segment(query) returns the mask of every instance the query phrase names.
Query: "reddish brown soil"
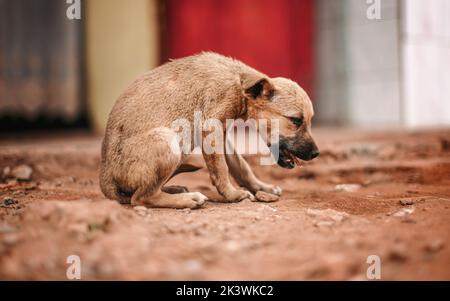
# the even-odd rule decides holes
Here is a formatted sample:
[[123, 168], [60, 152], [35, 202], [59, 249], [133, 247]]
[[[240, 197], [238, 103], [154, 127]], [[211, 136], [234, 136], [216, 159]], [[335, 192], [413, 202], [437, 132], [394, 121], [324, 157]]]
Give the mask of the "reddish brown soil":
[[[0, 188], [0, 279], [66, 279], [67, 257], [73, 254], [81, 256], [82, 279], [235, 279], [239, 280], [366, 279], [368, 255], [380, 255], [382, 279], [450, 279], [450, 130], [410, 132], [371, 132], [321, 129], [314, 132], [322, 153], [319, 159], [291, 171], [275, 167], [254, 168], [264, 180], [281, 185], [284, 191], [281, 201], [274, 203], [257, 203], [248, 201], [232, 204], [208, 202], [202, 210], [149, 209], [142, 214], [130, 207], [106, 200], [98, 188], [100, 138], [82, 134], [71, 134], [2, 139], [0, 143], [0, 174], [4, 167], [26, 164], [33, 168], [32, 180], [25, 183], [3, 178]], [[205, 169], [195, 173], [179, 175], [170, 182], [188, 186], [191, 191], [200, 191], [214, 200], [220, 199], [211, 185]], [[336, 184], [361, 184], [360, 189], [354, 192], [335, 191]], [[2, 204], [6, 196], [16, 200], [16, 204]], [[405, 216], [396, 216], [405, 209], [409, 210]]]

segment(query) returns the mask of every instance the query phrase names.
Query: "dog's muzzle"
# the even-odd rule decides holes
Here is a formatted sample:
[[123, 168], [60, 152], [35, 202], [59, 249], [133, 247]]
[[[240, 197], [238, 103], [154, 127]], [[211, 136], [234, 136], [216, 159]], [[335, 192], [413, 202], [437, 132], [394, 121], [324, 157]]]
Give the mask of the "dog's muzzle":
[[280, 140], [280, 143], [274, 146], [278, 146], [278, 157], [277, 164], [281, 167], [288, 169], [293, 169], [296, 165], [300, 166], [302, 163], [302, 161], [309, 161], [318, 157], [320, 153], [316, 145], [311, 144], [306, 151], [304, 146], [297, 149], [293, 149], [288, 141], [284, 140]]

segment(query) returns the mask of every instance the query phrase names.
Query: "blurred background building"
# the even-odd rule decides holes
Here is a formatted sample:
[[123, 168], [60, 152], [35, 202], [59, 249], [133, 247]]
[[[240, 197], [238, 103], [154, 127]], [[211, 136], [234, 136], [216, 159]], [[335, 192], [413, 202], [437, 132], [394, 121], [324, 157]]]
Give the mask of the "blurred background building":
[[[214, 51], [237, 58], [271, 76], [285, 76], [297, 81], [311, 96], [316, 108], [316, 124], [350, 126], [382, 127], [403, 126], [437, 126], [450, 125], [450, 0], [239, 0], [81, 0], [81, 20], [68, 20], [66, 12], [76, 0], [0, 0], [0, 126], [2, 130], [44, 128], [85, 127], [100, 131], [104, 128], [108, 114], [115, 100], [131, 81], [144, 72], [172, 58], [182, 57], [202, 51]], [[378, 2], [380, 10], [379, 19], [368, 18], [368, 13]]]

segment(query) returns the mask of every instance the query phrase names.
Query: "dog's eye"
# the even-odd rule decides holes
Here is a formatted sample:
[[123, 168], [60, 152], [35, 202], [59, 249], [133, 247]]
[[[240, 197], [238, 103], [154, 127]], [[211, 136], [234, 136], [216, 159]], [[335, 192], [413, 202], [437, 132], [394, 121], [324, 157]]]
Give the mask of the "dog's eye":
[[301, 117], [289, 117], [289, 118], [293, 124], [297, 126], [298, 127], [302, 126], [303, 122], [303, 118]]

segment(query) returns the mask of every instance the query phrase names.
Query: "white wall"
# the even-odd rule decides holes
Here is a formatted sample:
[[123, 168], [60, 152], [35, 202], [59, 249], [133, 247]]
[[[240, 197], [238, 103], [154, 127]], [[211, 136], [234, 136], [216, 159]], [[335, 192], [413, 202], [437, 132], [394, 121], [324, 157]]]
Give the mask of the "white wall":
[[369, 4], [364, 0], [347, 0], [339, 1], [319, 0], [317, 4], [317, 57], [316, 114], [318, 120], [327, 123], [360, 126], [380, 127], [401, 126], [437, 126], [450, 124], [450, 0], [381, 0], [381, 20], [369, 20], [366, 14]]
[[370, 5], [364, 0], [350, 0], [338, 1], [320, 0], [317, 7], [318, 11], [317, 23], [318, 33], [317, 45], [318, 53], [317, 57], [318, 73], [316, 92], [317, 98], [316, 115], [321, 122], [360, 126], [384, 126], [399, 125], [401, 121], [399, 80], [400, 68], [399, 60], [400, 56], [398, 9], [398, 0], [382, 0], [380, 20], [368, 20], [367, 11]]
[[370, 5], [363, 0], [347, 0], [348, 13], [347, 17], [348, 21], [346, 32], [347, 37], [348, 84], [349, 110], [348, 121], [351, 125], [364, 126], [379, 126], [384, 127], [400, 124], [400, 115], [399, 72], [400, 46], [398, 37], [399, 33], [398, 4], [397, 0], [381, 0], [381, 20], [371, 20], [367, 18], [367, 11]]
[[403, 31], [402, 35], [403, 41], [403, 71], [404, 115], [404, 123], [409, 126], [429, 126], [450, 125], [450, 0], [408, 0], [403, 2]]
[[314, 104], [316, 113], [315, 115], [318, 122], [336, 124], [341, 124], [345, 122], [347, 114], [347, 64], [345, 59], [346, 55], [346, 44], [344, 40], [345, 34], [345, 8], [342, 1], [336, 1], [320, 0], [316, 2], [316, 46], [317, 52], [316, 59], [317, 73]]

